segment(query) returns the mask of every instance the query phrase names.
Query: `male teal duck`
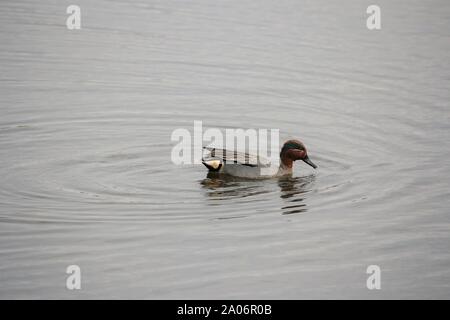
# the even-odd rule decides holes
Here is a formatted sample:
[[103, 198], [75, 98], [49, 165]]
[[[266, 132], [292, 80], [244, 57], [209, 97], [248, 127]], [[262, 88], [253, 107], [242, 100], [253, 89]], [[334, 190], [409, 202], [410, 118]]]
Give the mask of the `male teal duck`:
[[315, 169], [318, 168], [309, 158], [305, 145], [300, 140], [289, 140], [284, 143], [280, 153], [280, 166], [276, 167], [268, 165], [268, 161], [260, 157], [246, 153], [226, 150], [222, 149], [205, 147], [204, 150], [208, 153], [203, 157], [202, 162], [210, 172], [216, 172], [238, 177], [251, 178], [264, 178], [280, 176], [292, 174], [293, 164], [296, 160], [301, 160]]

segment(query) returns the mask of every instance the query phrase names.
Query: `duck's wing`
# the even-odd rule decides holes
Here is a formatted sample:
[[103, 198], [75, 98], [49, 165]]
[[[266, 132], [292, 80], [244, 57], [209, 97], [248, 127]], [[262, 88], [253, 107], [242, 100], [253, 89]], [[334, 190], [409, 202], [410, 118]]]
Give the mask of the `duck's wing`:
[[231, 151], [223, 149], [207, 147], [204, 147], [204, 152], [207, 155], [203, 157], [203, 162], [208, 161], [211, 159], [219, 159], [226, 163], [233, 163], [253, 167], [261, 166], [265, 166], [268, 162], [265, 158], [257, 156], [252, 154], [239, 152], [235, 151]]

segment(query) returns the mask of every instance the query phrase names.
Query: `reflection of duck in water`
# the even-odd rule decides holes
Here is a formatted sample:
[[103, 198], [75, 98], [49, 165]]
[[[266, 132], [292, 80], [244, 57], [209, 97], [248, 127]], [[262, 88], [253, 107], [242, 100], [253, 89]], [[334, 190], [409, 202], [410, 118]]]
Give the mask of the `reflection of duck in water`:
[[207, 177], [200, 182], [204, 189], [207, 189], [209, 198], [213, 200], [227, 200], [235, 198], [243, 198], [271, 192], [268, 185], [262, 182], [264, 181], [252, 179], [252, 180], [221, 174], [218, 172], [208, 172]]
[[262, 169], [266, 168], [270, 169], [270, 165], [264, 165], [261, 163], [269, 163], [266, 160], [247, 153], [243, 153], [214, 148], [204, 148], [210, 153], [202, 159], [203, 164], [208, 168], [210, 172], [217, 172], [227, 174], [232, 176], [250, 178], [260, 178], [280, 176], [292, 174], [293, 164], [296, 160], [301, 160], [314, 168], [318, 167], [309, 159], [306, 148], [303, 143], [297, 140], [289, 140], [284, 144], [280, 153], [280, 164], [279, 168], [275, 168], [271, 173], [266, 174], [262, 174]]
[[311, 185], [314, 180], [314, 175], [293, 178], [290, 176], [282, 176], [275, 180], [260, 180], [239, 178], [228, 175], [223, 175], [216, 172], [209, 172], [206, 179], [201, 180], [200, 183], [206, 191], [206, 195], [209, 200], [213, 200], [212, 205], [226, 204], [230, 200], [235, 199], [248, 198], [251, 202], [250, 198], [257, 197], [252, 201], [257, 201], [263, 196], [266, 200], [271, 193], [275, 202], [278, 192], [280, 192], [279, 196], [283, 202], [281, 208], [283, 214], [304, 213], [307, 209], [305, 202], [306, 196], [311, 189]]
[[278, 180], [278, 184], [281, 190], [280, 198], [284, 199], [288, 204], [282, 207], [283, 214], [287, 215], [288, 214], [301, 213], [307, 211], [306, 204], [304, 203], [305, 195], [311, 190], [310, 187], [311, 184], [314, 180], [314, 175], [298, 178], [286, 177], [282, 177]]

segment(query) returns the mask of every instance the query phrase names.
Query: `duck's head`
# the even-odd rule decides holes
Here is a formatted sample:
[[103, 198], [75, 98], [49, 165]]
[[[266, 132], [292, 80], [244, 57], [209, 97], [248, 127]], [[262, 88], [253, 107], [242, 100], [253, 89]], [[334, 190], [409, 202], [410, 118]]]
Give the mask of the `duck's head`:
[[280, 153], [280, 157], [282, 164], [288, 167], [288, 168], [292, 168], [293, 162], [297, 160], [301, 160], [316, 169], [318, 167], [309, 159], [306, 148], [302, 142], [298, 140], [289, 140], [284, 143]]

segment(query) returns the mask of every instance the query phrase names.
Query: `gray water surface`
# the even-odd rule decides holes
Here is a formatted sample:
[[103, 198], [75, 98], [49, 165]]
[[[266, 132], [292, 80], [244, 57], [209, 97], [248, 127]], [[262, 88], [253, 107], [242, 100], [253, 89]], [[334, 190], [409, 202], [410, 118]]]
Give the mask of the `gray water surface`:
[[[257, 298], [280, 299], [321, 298], [450, 298], [450, 93], [450, 1], [375, 1], [381, 8], [382, 30], [369, 31], [366, 27], [368, 1], [266, 1], [143, 1], [75, 1], [81, 8], [81, 30], [68, 30], [65, 26], [67, 1], [4, 1], [0, 6], [0, 298], [180, 298]], [[206, 128], [280, 128], [280, 139], [297, 138], [304, 141], [318, 170], [297, 162], [292, 177], [259, 181], [209, 178], [202, 165], [177, 166], [171, 162], [171, 133], [179, 127], [192, 131], [195, 120], [201, 120]], [[79, 264], [82, 274], [82, 290], [66, 290], [66, 267]], [[370, 264], [381, 267], [381, 290], [366, 289], [366, 269]]]

